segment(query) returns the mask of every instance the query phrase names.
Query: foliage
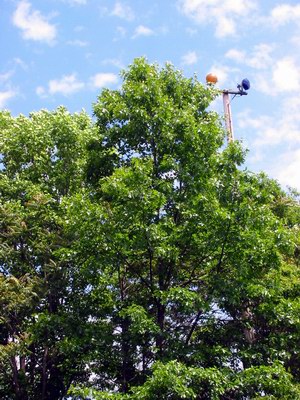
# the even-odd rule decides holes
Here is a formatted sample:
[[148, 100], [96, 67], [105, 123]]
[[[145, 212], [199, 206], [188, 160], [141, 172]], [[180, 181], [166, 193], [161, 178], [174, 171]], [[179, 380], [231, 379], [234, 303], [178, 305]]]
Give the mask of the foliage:
[[214, 89], [201, 85], [196, 78], [188, 79], [168, 64], [162, 68], [138, 58], [123, 74], [123, 87], [119, 90], [103, 90], [94, 106], [96, 124], [84, 113], [71, 115], [62, 107], [52, 113], [45, 111], [15, 118], [5, 112], [1, 114], [1, 160], [0, 183], [1, 199], [0, 286], [2, 291], [0, 321], [0, 394], [3, 399], [61, 399], [68, 395], [75, 399], [229, 399], [263, 398], [300, 399], [299, 316], [299, 229], [300, 211], [297, 193], [284, 193], [277, 183], [262, 174], [254, 174], [240, 168], [246, 155], [237, 141], [224, 147], [224, 132], [218, 115], [207, 108], [218, 94]]
[[83, 113], [72, 116], [65, 109], [61, 108], [52, 113], [45, 111], [31, 114], [29, 118], [21, 116], [14, 118], [5, 112], [1, 114], [1, 127], [0, 216], [1, 226], [0, 259], [1, 310], [0, 323], [0, 397], [4, 399], [60, 399], [76, 376], [84, 376], [84, 356], [79, 354], [88, 346], [89, 334], [85, 329], [87, 318], [84, 307], [80, 307], [80, 288], [75, 285], [74, 279], [75, 265], [68, 262], [65, 251], [71, 238], [64, 234], [63, 219], [65, 211], [63, 199], [72, 195], [84, 185], [84, 168], [86, 156], [86, 142], [94, 135], [95, 130], [88, 116]]
[[272, 366], [266, 366], [252, 367], [233, 375], [229, 369], [205, 368], [198, 368], [188, 367], [176, 361], [172, 361], [166, 364], [158, 362], [154, 365], [152, 376], [148, 379], [144, 385], [133, 388], [131, 393], [123, 395], [115, 393], [107, 393], [87, 388], [83, 389], [77, 388], [72, 388], [70, 392], [76, 396], [86, 398], [90, 397], [96, 400], [108, 399], [121, 400], [151, 400], [170, 399], [174, 400], [185, 399], [210, 399], [214, 400], [223, 399], [244, 399], [248, 398], [255, 399], [261, 398], [274, 399], [299, 399], [299, 390], [293, 385], [291, 377], [279, 363]]

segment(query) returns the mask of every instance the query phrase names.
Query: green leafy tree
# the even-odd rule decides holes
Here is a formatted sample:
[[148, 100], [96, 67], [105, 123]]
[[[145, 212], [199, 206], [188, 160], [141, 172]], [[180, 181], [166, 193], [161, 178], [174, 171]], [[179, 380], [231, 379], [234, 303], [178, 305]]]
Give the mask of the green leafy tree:
[[64, 200], [84, 186], [86, 151], [86, 142], [92, 138], [95, 131], [89, 117], [83, 113], [71, 116], [63, 107], [52, 113], [45, 111], [32, 113], [28, 119], [21, 115], [14, 119], [7, 111], [0, 114], [1, 137], [0, 208], [1, 240], [0, 245], [0, 285], [1, 289], [0, 334], [0, 398], [5, 399], [60, 399], [65, 395], [71, 382], [85, 376], [84, 351], [89, 345], [89, 334], [85, 327], [89, 316], [80, 301], [80, 294], [84, 289], [74, 281], [76, 265], [69, 262], [66, 251], [71, 238], [65, 235], [63, 227], [65, 210]]
[[224, 132], [219, 116], [207, 108], [218, 92], [199, 83], [196, 78], [188, 79], [170, 65], [161, 68], [138, 58], [123, 74], [123, 87], [118, 90], [103, 90], [94, 106], [95, 124], [84, 113], [71, 115], [61, 108], [52, 113], [44, 111], [14, 118], [6, 113], [1, 113], [1, 169], [0, 174], [1, 208], [0, 281], [2, 310], [0, 314], [0, 393], [3, 399], [61, 399], [68, 395], [75, 399], [250, 399], [300, 399], [299, 382], [299, 227], [300, 213], [297, 193], [284, 193], [276, 183], [263, 175], [241, 170], [245, 155], [238, 141], [224, 147]]
[[[299, 221], [299, 205], [292, 197], [283, 193], [278, 184], [262, 174], [256, 175], [240, 169], [245, 156], [238, 142], [223, 148], [224, 133], [218, 115], [206, 109], [217, 94], [213, 89], [202, 86], [196, 79], [187, 79], [170, 65], [160, 68], [139, 58], [123, 74], [124, 81], [121, 91], [104, 90], [94, 107], [99, 133], [99, 141], [94, 143], [89, 162], [89, 181], [95, 191], [76, 196], [77, 208], [85, 208], [85, 225], [75, 222], [71, 229], [84, 239], [89, 253], [86, 269], [103, 278], [100, 292], [112, 291], [113, 313], [107, 321], [111, 331], [110, 351], [94, 362], [91, 368], [96, 377], [91, 386], [103, 390], [99, 396], [109, 396], [105, 390], [131, 393], [132, 398], [160, 398], [244, 398], [263, 395], [297, 398], [298, 365], [299, 359], [296, 343], [299, 332], [297, 317], [298, 301], [295, 295], [300, 280], [294, 256], [295, 238]], [[194, 395], [189, 388], [189, 371], [194, 369], [211, 383], [197, 383]], [[177, 392], [175, 377], [167, 372], [177, 365], [183, 376]], [[294, 280], [285, 279], [288, 288], [281, 282], [288, 269]], [[108, 287], [102, 286], [109, 276]], [[282, 384], [285, 389], [275, 389]], [[111, 373], [107, 380], [108, 369]]]

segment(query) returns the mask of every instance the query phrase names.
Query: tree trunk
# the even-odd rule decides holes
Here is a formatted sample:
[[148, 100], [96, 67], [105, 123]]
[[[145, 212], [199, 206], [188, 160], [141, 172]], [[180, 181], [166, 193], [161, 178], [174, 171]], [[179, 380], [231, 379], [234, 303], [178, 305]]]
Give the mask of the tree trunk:
[[135, 370], [133, 362], [131, 357], [132, 351], [132, 347], [130, 343], [129, 328], [130, 323], [129, 318], [124, 318], [121, 322], [121, 326], [122, 332], [121, 336], [122, 344], [122, 392], [126, 394], [129, 390], [129, 384], [134, 380], [135, 374]]
[[164, 349], [164, 332], [165, 312], [165, 306], [158, 302], [157, 307], [157, 323], [160, 329], [160, 331], [157, 336], [156, 339], [156, 346], [158, 349], [158, 355], [159, 359], [163, 359]]
[[46, 346], [44, 350], [43, 362], [42, 367], [42, 395], [41, 400], [45, 400], [46, 396], [47, 375], [47, 367], [48, 351], [48, 347]]

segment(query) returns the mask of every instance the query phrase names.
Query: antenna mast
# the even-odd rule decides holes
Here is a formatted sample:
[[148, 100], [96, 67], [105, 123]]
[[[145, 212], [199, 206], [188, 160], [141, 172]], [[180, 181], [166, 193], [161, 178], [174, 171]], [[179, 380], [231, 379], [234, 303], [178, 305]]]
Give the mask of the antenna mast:
[[[221, 91], [223, 95], [223, 103], [224, 111], [225, 125], [227, 132], [227, 142], [229, 143], [233, 141], [234, 139], [233, 127], [231, 109], [231, 102], [236, 96], [240, 96], [247, 95], [247, 92], [250, 88], [250, 82], [246, 77], [241, 83], [237, 85], [237, 90], [231, 90], [225, 89]], [[207, 84], [213, 85], [217, 83], [218, 79], [216, 75], [209, 73], [206, 77]], [[230, 101], [230, 94], [234, 96], [232, 98]]]

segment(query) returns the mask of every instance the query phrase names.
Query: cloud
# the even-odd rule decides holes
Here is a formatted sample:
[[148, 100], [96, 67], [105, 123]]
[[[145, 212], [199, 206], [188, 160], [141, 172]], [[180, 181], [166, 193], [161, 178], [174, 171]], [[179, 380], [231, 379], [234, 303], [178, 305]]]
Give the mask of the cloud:
[[293, 186], [300, 189], [300, 115], [298, 111], [300, 107], [300, 95], [295, 94], [284, 99], [280, 105], [280, 112], [274, 112], [273, 114], [263, 115], [257, 117], [248, 110], [236, 115], [237, 126], [241, 129], [246, 130], [251, 138], [247, 146], [251, 149], [251, 155], [248, 160], [255, 166], [258, 161], [266, 166], [263, 168], [272, 176], [279, 180], [281, 184]]
[[4, 108], [9, 100], [16, 96], [16, 91], [9, 89], [10, 90], [0, 91], [0, 108]]
[[300, 173], [299, 175], [300, 167], [300, 148], [294, 150], [294, 149], [283, 153], [279, 158], [277, 162], [272, 171], [273, 175], [277, 177], [281, 184], [295, 188], [300, 189]]
[[85, 27], [81, 25], [77, 25], [74, 29], [75, 32], [81, 32], [85, 30]]
[[119, 1], [118, 0], [115, 4], [113, 9], [111, 13], [112, 16], [115, 16], [125, 20], [130, 21], [134, 20], [135, 16], [133, 10], [127, 5], [126, 4]]
[[231, 49], [225, 54], [225, 58], [226, 57], [235, 61], [236, 62], [241, 63], [245, 63], [247, 59], [246, 57], [246, 53], [245, 51], [241, 51], [236, 49]]
[[8, 81], [13, 75], [14, 74], [14, 70], [10, 70], [4, 73], [0, 74], [0, 83], [4, 83]]
[[85, 5], [87, 4], [88, 0], [61, 0], [61, 2], [69, 4], [70, 6]]
[[36, 89], [36, 93], [39, 97], [44, 98], [48, 97], [46, 91], [44, 87], [40, 86], [39, 85]]
[[[277, 146], [278, 144], [291, 140], [291, 131], [287, 132], [286, 129], [288, 129], [290, 124], [286, 120], [282, 119], [275, 118], [274, 122], [274, 116], [267, 115], [263, 115], [255, 118], [248, 113], [243, 114], [245, 115], [239, 114], [237, 118], [238, 122], [238, 126], [241, 128], [246, 128], [251, 130], [257, 132], [256, 136], [252, 138], [252, 144], [256, 150], [260, 150], [263, 147]], [[289, 133], [289, 138], [287, 134], [287, 133]]]
[[217, 22], [216, 29], [215, 33], [216, 37], [222, 38], [223, 37], [235, 35], [236, 31], [236, 28], [235, 23], [233, 18], [225, 15], [217, 17]]
[[103, 65], [111, 65], [119, 69], [121, 69], [125, 68], [125, 66], [122, 61], [116, 58], [110, 58], [108, 59], [104, 59], [102, 62]]
[[118, 81], [118, 77], [116, 74], [112, 73], [99, 73], [91, 77], [91, 79], [90, 79], [92, 87], [95, 88], [99, 89], [109, 85], [116, 84]]
[[18, 3], [18, 5], [13, 15], [13, 24], [17, 27], [22, 30], [22, 35], [24, 39], [45, 42], [49, 44], [53, 43], [54, 39], [55, 39], [57, 34], [55, 26], [50, 24], [44, 16], [37, 10], [31, 10], [31, 3], [25, 0], [23, 0]]
[[193, 36], [197, 34], [198, 32], [198, 30], [194, 28], [188, 27], [187, 26], [186, 31], [190, 36]]
[[181, 60], [183, 65], [192, 65], [198, 62], [198, 57], [195, 51], [191, 51], [182, 56]]
[[[210, 73], [216, 75], [218, 79], [216, 86], [216, 88], [223, 89], [229, 89], [236, 88], [236, 85], [240, 78], [240, 70], [231, 66], [230, 67], [226, 65], [215, 63], [210, 68], [203, 72], [202, 78], [205, 82], [205, 76]], [[210, 108], [218, 113], [223, 114], [223, 105], [222, 96], [217, 96], [215, 100], [210, 104]]]
[[280, 105], [280, 112], [275, 115], [262, 115], [256, 118], [252, 116], [250, 112], [248, 111], [238, 114], [237, 118], [238, 124], [240, 128], [254, 129], [258, 133], [252, 142], [256, 148], [265, 146], [269, 147], [272, 146], [295, 145], [300, 144], [300, 116], [299, 112], [300, 104], [300, 95], [294, 95], [296, 96], [289, 97], [283, 100]]
[[60, 94], [64, 96], [68, 96], [77, 92], [85, 88], [97, 89], [114, 84], [118, 83], [118, 76], [113, 73], [98, 73], [91, 77], [87, 83], [82, 81], [78, 79], [75, 73], [69, 75], [65, 75], [59, 79], [49, 80], [47, 89], [43, 86], [38, 86], [35, 91], [38, 96], [42, 98], [47, 98], [51, 95]]
[[28, 66], [23, 60], [18, 57], [15, 57], [13, 60], [13, 61], [15, 65], [15, 66], [19, 66], [24, 70], [28, 70]]
[[69, 3], [72, 5], [85, 5], [87, 4], [87, 0], [68, 0], [68, 4]]
[[50, 94], [54, 94], [59, 93], [65, 96], [67, 96], [76, 92], [84, 88], [85, 84], [77, 79], [76, 74], [70, 74], [72, 75], [67, 75], [58, 80], [50, 80], [49, 83], [49, 92]]
[[15, 75], [15, 74], [17, 70], [17, 67], [21, 67], [23, 70], [27, 70], [28, 68], [27, 64], [24, 61], [17, 57], [15, 57], [9, 64], [13, 66], [7, 71], [2, 73], [0, 73], [0, 84], [5, 85], [7, 90], [10, 83], [11, 78]]
[[85, 86], [84, 82], [78, 80], [75, 73], [63, 76], [61, 79], [50, 80], [48, 84], [48, 91], [42, 86], [37, 86], [36, 91], [37, 95], [43, 98], [47, 97], [48, 95], [61, 94], [65, 96], [68, 96], [83, 89]]
[[72, 46], [81, 47], [85, 47], [89, 45], [90, 44], [86, 41], [84, 41], [77, 39], [73, 40], [67, 41], [67, 44]]
[[284, 3], [274, 7], [271, 11], [269, 19], [269, 22], [275, 27], [277, 27], [285, 25], [289, 23], [294, 22], [299, 23], [300, 19], [300, 4], [294, 5]]
[[295, 34], [297, 35], [292, 36], [290, 40], [291, 44], [296, 46], [300, 46], [300, 35], [299, 35]]
[[298, 91], [300, 87], [300, 71], [299, 67], [294, 60], [290, 57], [286, 57], [278, 61], [277, 62], [273, 70], [272, 77], [274, 83], [278, 92], [293, 91]]
[[284, 57], [284, 58], [273, 60], [273, 64], [271, 70], [266, 72], [264, 75], [260, 74], [255, 79], [255, 87], [263, 93], [274, 96], [279, 94], [296, 92], [300, 90], [300, 68], [296, 60], [292, 57]]
[[195, 21], [198, 25], [213, 24], [215, 27], [215, 35], [220, 38], [236, 34], [237, 26], [239, 22], [240, 18], [244, 18], [249, 15], [250, 12], [256, 9], [256, 0], [183, 0], [179, 0], [177, 4], [178, 4], [179, 11]]
[[120, 26], [119, 25], [116, 29], [116, 35], [113, 40], [115, 42], [122, 39], [126, 37], [127, 31], [124, 27]]
[[222, 65], [214, 64], [210, 69], [205, 75], [208, 73], [212, 73], [216, 75], [218, 79], [218, 86], [222, 86], [226, 83], [228, 83], [229, 73], [231, 73], [236, 70], [230, 67]]
[[277, 118], [264, 115], [257, 118], [249, 116], [245, 118], [245, 122], [241, 122], [241, 115], [238, 115], [238, 126], [241, 128], [246, 128], [257, 132], [257, 136], [252, 137], [251, 144], [255, 150], [260, 152], [264, 148], [270, 150], [270, 147], [283, 146], [289, 145], [290, 143], [299, 144], [300, 127], [298, 123], [287, 118]]
[[251, 67], [255, 69], [265, 69], [272, 65], [273, 61], [271, 54], [274, 49], [274, 45], [262, 43], [255, 46], [252, 52], [247, 52], [242, 50], [234, 49], [230, 49], [225, 55], [225, 57], [231, 59], [237, 63], [246, 65]]
[[149, 36], [154, 35], [154, 31], [151, 29], [143, 25], [139, 25], [135, 30], [134, 35], [131, 37], [134, 38], [141, 36]]

